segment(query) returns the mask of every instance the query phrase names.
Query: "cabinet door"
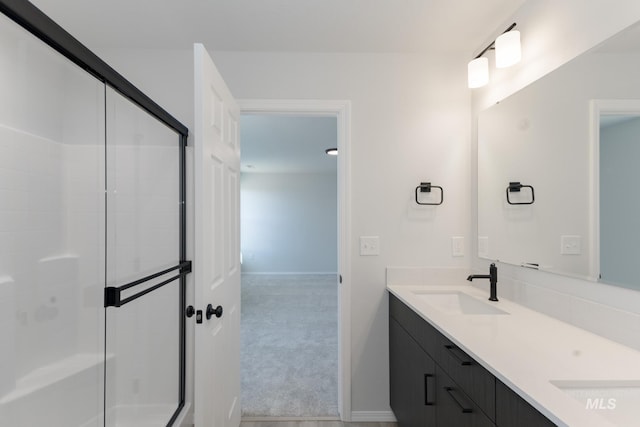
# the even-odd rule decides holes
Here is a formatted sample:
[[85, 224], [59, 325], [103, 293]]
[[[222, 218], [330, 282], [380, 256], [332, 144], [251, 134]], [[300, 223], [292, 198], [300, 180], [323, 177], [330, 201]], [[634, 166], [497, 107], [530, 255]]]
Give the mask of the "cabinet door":
[[496, 425], [504, 427], [516, 426], [521, 427], [553, 427], [556, 425], [543, 415], [516, 393], [500, 381], [496, 379]]
[[462, 389], [459, 385], [454, 382], [442, 369], [437, 368], [437, 399], [438, 403], [437, 420], [438, 427], [496, 427], [493, 423], [479, 408]]
[[430, 427], [436, 425], [435, 402], [436, 397], [435, 376], [435, 363], [402, 327], [398, 322], [390, 318], [389, 326], [390, 352], [390, 403], [398, 422], [401, 427]]

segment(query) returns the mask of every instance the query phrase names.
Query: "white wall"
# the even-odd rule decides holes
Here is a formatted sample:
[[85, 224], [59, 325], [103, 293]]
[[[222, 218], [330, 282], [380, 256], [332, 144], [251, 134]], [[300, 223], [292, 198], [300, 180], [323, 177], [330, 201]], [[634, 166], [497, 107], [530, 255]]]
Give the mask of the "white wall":
[[[513, 16], [522, 32], [523, 61], [514, 68], [492, 72], [492, 83], [486, 88], [474, 91], [470, 116], [465, 64], [470, 58], [448, 57], [431, 58], [426, 55], [217, 52], [212, 57], [237, 98], [295, 98], [350, 99], [352, 103], [352, 228], [350, 236], [353, 248], [352, 283], [352, 405], [354, 411], [388, 411], [387, 318], [384, 266], [466, 266], [471, 258], [474, 266], [483, 271], [488, 263], [475, 257], [452, 258], [450, 254], [450, 236], [465, 235], [466, 253], [470, 255], [471, 237], [477, 235], [476, 154], [476, 118], [479, 110], [512, 93], [610, 36], [640, 18], [640, 4], [634, 0], [619, 1], [613, 9], [609, 1], [541, 0], [527, 3]], [[191, 51], [104, 51], [99, 53], [143, 90], [192, 128], [193, 117]], [[556, 288], [568, 295], [582, 295], [620, 306], [636, 295], [593, 283], [540, 272], [503, 267], [501, 278], [510, 276], [544, 289]], [[416, 210], [410, 202], [413, 190], [420, 181], [431, 181], [446, 188], [444, 206], [427, 210]], [[359, 257], [357, 252], [359, 235], [380, 235], [382, 254], [378, 257]], [[502, 26], [487, 34], [487, 43], [503, 30]], [[471, 123], [471, 157], [469, 151], [469, 127]], [[638, 305], [632, 298], [629, 306]], [[478, 51], [486, 44], [479, 43]]]
[[243, 258], [242, 269], [243, 273], [335, 273], [337, 269], [337, 174], [333, 173], [243, 173], [241, 177], [241, 247]]
[[[523, 60], [515, 67], [503, 70], [491, 70], [491, 82], [487, 87], [473, 91], [472, 112], [472, 174], [474, 181], [477, 174], [477, 119], [479, 111], [513, 93], [601, 42], [640, 19], [640, 3], [633, 0], [618, 1], [614, 9], [606, 0], [586, 2], [575, 0], [558, 1], [545, 0], [526, 3], [508, 22], [517, 22], [522, 34]], [[514, 267], [501, 264], [501, 282], [509, 287], [510, 296], [537, 309], [631, 346], [639, 348], [640, 318], [637, 314], [640, 306], [640, 292], [572, 278]], [[477, 190], [472, 184], [472, 233], [477, 236]], [[488, 262], [473, 256], [473, 266], [479, 270], [486, 270]], [[487, 36], [489, 41], [503, 30], [502, 26]]]
[[[216, 52], [212, 56], [235, 97], [247, 99], [349, 99], [352, 106], [351, 141], [352, 213], [352, 229], [349, 237], [353, 248], [351, 269], [352, 315], [352, 410], [365, 416], [389, 415], [388, 382], [387, 296], [385, 288], [385, 267], [389, 265], [467, 267], [470, 257], [451, 257], [451, 236], [466, 236], [466, 254], [469, 254], [469, 92], [466, 86], [466, 58], [454, 55], [432, 58], [427, 55]], [[192, 125], [192, 69], [189, 51], [101, 51], [100, 55], [147, 93], [188, 125]], [[432, 208], [416, 208], [412, 201], [414, 189], [423, 180], [444, 187], [444, 205]], [[381, 256], [360, 257], [358, 238], [362, 235], [380, 235]]]

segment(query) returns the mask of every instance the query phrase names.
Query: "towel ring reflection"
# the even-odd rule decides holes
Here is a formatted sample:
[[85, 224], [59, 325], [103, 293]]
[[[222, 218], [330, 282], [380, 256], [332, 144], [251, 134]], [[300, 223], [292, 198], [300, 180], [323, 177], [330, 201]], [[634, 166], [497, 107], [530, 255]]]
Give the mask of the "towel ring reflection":
[[[440, 186], [433, 185], [429, 182], [421, 182], [419, 186], [416, 187], [415, 192], [415, 200], [418, 205], [441, 205], [443, 202], [443, 188]], [[439, 202], [419, 202], [419, 193], [430, 193], [433, 188], [440, 190], [440, 198]]]

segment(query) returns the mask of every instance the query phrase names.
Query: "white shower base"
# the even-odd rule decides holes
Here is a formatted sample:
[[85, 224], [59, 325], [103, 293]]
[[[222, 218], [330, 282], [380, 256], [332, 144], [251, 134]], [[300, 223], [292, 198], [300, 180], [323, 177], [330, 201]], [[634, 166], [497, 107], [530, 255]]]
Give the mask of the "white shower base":
[[[14, 390], [0, 397], [0, 426], [30, 427], [35, 426], [60, 427], [100, 427], [104, 426], [103, 413], [103, 396], [104, 356], [100, 354], [77, 354], [37, 369], [17, 380]], [[108, 409], [107, 427], [151, 427], [164, 426], [177, 409], [177, 403], [169, 404], [137, 405], [120, 405]], [[107, 364], [113, 363], [114, 355], [107, 355]]]
[[[98, 410], [102, 410], [102, 401], [104, 366], [104, 354], [77, 354], [39, 368], [16, 380], [13, 390], [0, 397], [0, 426], [36, 426], [61, 427], [79, 426], [95, 416]], [[107, 364], [112, 360], [114, 356], [107, 356]]]
[[[161, 404], [156, 404], [152, 405], [120, 405], [110, 409], [108, 415], [106, 427], [152, 427], [165, 426], [177, 408], [176, 404], [165, 405]], [[102, 426], [102, 417], [100, 417], [96, 425], [95, 419], [81, 427], [93, 427], [97, 425]]]

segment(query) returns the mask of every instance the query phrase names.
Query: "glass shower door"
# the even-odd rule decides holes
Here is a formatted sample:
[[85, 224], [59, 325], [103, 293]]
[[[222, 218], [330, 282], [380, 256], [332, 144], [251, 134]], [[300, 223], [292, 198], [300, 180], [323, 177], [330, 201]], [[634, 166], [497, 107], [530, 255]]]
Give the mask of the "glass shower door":
[[24, 427], [45, 426], [50, 427], [155, 426], [171, 424], [184, 404], [185, 340], [184, 308], [186, 275], [192, 267], [185, 259], [185, 151], [188, 129], [28, 2], [0, 2], [0, 218], [0, 426]]
[[180, 293], [180, 201], [179, 135], [113, 90], [107, 87], [107, 298], [111, 298], [112, 307], [107, 307], [106, 384], [106, 426], [166, 426], [181, 402], [181, 361], [180, 349], [182, 312]]
[[105, 205], [104, 84], [53, 50], [5, 16], [0, 14], [0, 341], [0, 425], [16, 427], [67, 427], [71, 426], [94, 427], [102, 426], [104, 376], [104, 309], [103, 305], [105, 241]]

